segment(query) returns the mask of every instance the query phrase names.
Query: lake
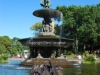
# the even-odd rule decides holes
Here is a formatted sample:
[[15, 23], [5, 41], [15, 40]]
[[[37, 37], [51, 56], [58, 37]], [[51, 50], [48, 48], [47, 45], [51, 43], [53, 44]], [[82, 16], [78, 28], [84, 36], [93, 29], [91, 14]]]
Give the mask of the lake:
[[[73, 63], [73, 67], [64, 69], [62, 70], [64, 74], [65, 75], [100, 75], [100, 63], [96, 64], [82, 64], [79, 62], [80, 63], [76, 62], [71, 62]], [[30, 75], [30, 69], [32, 68], [28, 67], [24, 67], [20, 66], [19, 65], [21, 61], [22, 60], [12, 60], [7, 63], [0, 63], [0, 75]]]
[[29, 75], [30, 71], [30, 68], [28, 67], [23, 67], [19, 66], [19, 65], [21, 61], [15, 60], [13, 60], [7, 63], [1, 63], [0, 66], [0, 75]]
[[72, 68], [68, 68], [64, 69], [63, 70], [64, 75], [100, 75], [100, 63], [95, 63], [87, 64], [83, 64], [80, 62], [75, 62], [74, 61], [73, 66]]

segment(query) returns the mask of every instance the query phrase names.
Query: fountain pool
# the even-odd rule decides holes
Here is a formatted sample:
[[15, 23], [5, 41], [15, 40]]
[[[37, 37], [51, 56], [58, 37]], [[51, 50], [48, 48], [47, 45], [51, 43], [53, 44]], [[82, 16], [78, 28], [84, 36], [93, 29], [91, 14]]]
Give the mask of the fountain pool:
[[0, 63], [0, 75], [29, 75], [30, 71], [31, 68], [29, 67], [23, 67], [18, 65], [22, 62], [18, 60], [12, 60], [7, 63]]
[[[69, 68], [62, 69], [63, 73], [63, 75], [99, 75], [100, 73], [99, 69], [100, 71], [100, 63], [96, 64], [83, 64], [76, 62], [72, 62], [73, 66]], [[30, 75], [30, 71], [31, 67], [27, 67], [19, 66], [19, 65], [21, 62], [21, 60], [12, 60], [7, 63], [0, 63], [0, 75]]]

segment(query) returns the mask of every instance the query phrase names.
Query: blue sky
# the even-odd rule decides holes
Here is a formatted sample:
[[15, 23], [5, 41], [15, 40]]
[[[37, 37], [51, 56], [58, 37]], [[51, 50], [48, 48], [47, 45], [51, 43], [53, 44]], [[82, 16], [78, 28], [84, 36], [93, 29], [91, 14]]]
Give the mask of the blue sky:
[[[40, 5], [41, 0], [0, 0], [0, 36], [9, 36], [11, 38], [15, 37], [22, 38], [32, 37], [34, 36], [34, 32], [30, 30], [30, 27], [37, 22], [41, 22], [43, 20], [40, 18], [36, 17], [32, 15], [33, 11], [38, 10], [36, 9], [41, 9], [42, 7]], [[59, 5], [60, 6], [64, 5], [66, 6], [75, 5], [79, 6], [80, 4], [81, 6], [88, 5], [95, 5], [100, 3], [100, 0], [51, 0], [51, 4], [52, 4], [51, 8], [55, 9], [57, 5], [58, 6]]]

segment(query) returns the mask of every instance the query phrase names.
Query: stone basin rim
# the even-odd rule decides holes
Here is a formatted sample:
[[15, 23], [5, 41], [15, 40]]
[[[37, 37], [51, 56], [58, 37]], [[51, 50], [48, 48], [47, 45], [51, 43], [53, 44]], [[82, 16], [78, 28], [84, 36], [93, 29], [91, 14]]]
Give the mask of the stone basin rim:
[[30, 38], [25, 38], [19, 39], [19, 41], [23, 40], [27, 40], [31, 39], [29, 40], [36, 39], [51, 39], [58, 40], [56, 39], [60, 40], [58, 39], [65, 40], [74, 41], [74, 39], [65, 38], [55, 37], [28, 37]]
[[39, 9], [34, 11], [33, 14], [34, 16], [42, 18], [45, 16], [49, 16], [49, 18], [53, 18], [58, 17], [62, 14], [59, 10], [47, 8], [45, 9]]

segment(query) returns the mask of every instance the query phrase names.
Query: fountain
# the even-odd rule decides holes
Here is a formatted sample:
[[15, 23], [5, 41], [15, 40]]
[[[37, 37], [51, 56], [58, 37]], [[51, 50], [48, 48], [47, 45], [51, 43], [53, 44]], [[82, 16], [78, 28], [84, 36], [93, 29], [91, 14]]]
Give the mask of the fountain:
[[[50, 19], [53, 18], [58, 21], [62, 21], [61, 20], [63, 16], [63, 15], [60, 11], [53, 9], [50, 8], [51, 4], [50, 5], [50, 0], [41, 0], [41, 1], [40, 5], [44, 8], [42, 9], [40, 9], [33, 12], [33, 15], [37, 17], [43, 18], [41, 31], [38, 35], [38, 37], [26, 38], [18, 40], [22, 43], [20, 44], [22, 44], [29, 47], [30, 49], [30, 54], [29, 58], [21, 63], [21, 65], [30, 66], [34, 65], [35, 64], [39, 64], [44, 63], [46, 64], [49, 60], [52, 61], [55, 66], [59, 66], [66, 67], [71, 66], [71, 63], [64, 58], [63, 58], [61, 53], [65, 52], [64, 51], [64, 49], [66, 49], [74, 43], [74, 40], [73, 39], [63, 38], [62, 38], [60, 34], [60, 37], [56, 37], [56, 35], [54, 33], [54, 22]], [[61, 56], [60, 58], [59, 54], [60, 52]]]

